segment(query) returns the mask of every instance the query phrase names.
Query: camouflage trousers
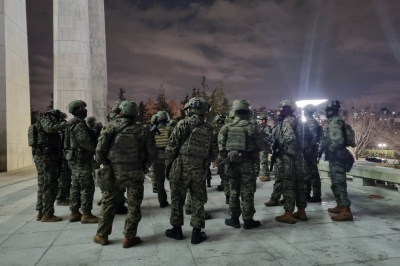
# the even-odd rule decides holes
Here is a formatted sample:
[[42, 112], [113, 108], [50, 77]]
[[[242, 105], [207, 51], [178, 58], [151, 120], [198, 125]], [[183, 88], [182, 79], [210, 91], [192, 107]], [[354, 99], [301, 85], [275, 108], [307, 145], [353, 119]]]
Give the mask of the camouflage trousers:
[[138, 225], [141, 220], [141, 207], [144, 191], [143, 181], [144, 183], [144, 174], [143, 169], [137, 169], [125, 170], [117, 168], [113, 166], [115, 178], [115, 186], [109, 190], [111, 191], [103, 191], [103, 199], [99, 219], [99, 223], [97, 233], [100, 236], [109, 236], [112, 232], [112, 226], [116, 211], [118, 207], [118, 199], [121, 194], [123, 195], [124, 191], [127, 190], [128, 209], [128, 213], [125, 221], [124, 234], [126, 238], [131, 239], [137, 235], [137, 229]]
[[181, 155], [175, 160], [179, 160], [180, 167], [176, 169], [180, 169], [180, 173], [170, 173], [171, 201], [171, 213], [170, 222], [172, 226], [182, 226], [184, 223], [183, 207], [185, 203], [186, 194], [189, 189], [192, 201], [191, 205], [192, 207], [192, 213], [190, 225], [195, 228], [205, 228], [204, 204], [207, 202], [207, 195], [205, 178], [206, 174], [205, 165], [203, 160]]
[[318, 154], [317, 154], [311, 158], [307, 158], [304, 162], [306, 177], [306, 184], [307, 194], [311, 194], [311, 189], [313, 193], [313, 196], [321, 196], [321, 181], [319, 173], [318, 168], [317, 162]]
[[221, 179], [221, 184], [224, 188], [224, 194], [227, 195], [225, 196], [230, 195], [230, 188], [229, 181], [225, 173], [225, 164], [223, 163], [218, 165], [218, 168], [217, 175], [218, 173]]
[[87, 212], [92, 210], [93, 204], [93, 198], [95, 190], [94, 180], [92, 174], [92, 166], [90, 160], [89, 162], [69, 161], [69, 165], [71, 169], [72, 173], [72, 179], [70, 193], [69, 204], [70, 210], [77, 210], [81, 207], [82, 212]]
[[[252, 219], [255, 213], [254, 203], [254, 199], [256, 176], [255, 172], [254, 161], [250, 161], [246, 162], [233, 164], [227, 164], [225, 168], [226, 175], [229, 180], [230, 191], [229, 206], [229, 214], [233, 217], [240, 217], [241, 214], [244, 221]], [[239, 203], [241, 198], [241, 204]]]
[[269, 176], [270, 172], [269, 173], [268, 157], [268, 153], [263, 151], [261, 151], [259, 155], [260, 161], [260, 170], [259, 175], [262, 176]]
[[306, 196], [306, 192], [304, 180], [305, 176], [304, 169], [304, 163], [303, 158], [301, 154], [296, 154], [291, 157], [285, 155], [280, 158], [280, 162], [277, 166], [277, 171], [282, 177], [282, 193], [285, 200], [284, 208], [286, 211], [293, 212], [296, 206], [299, 208], [307, 208]]
[[58, 172], [58, 160], [49, 160], [48, 158], [40, 156], [34, 156], [34, 161], [37, 169], [38, 175], [38, 186], [37, 197], [36, 210], [41, 211], [43, 215], [48, 216], [52, 216], [54, 213], [54, 203], [56, 199], [58, 182], [57, 178]]
[[345, 166], [343, 161], [330, 158], [329, 163], [331, 182], [332, 183], [331, 188], [337, 202], [340, 206], [350, 207], [351, 203], [348, 197], [346, 178]]
[[154, 173], [154, 169], [152, 165], [151, 167], [151, 173], [150, 171], [149, 175], [151, 179], [152, 186], [153, 188], [157, 188], [157, 185]]
[[158, 200], [160, 204], [163, 203], [167, 202], [167, 196], [165, 188], [165, 160], [163, 159], [158, 159], [153, 164], [153, 174], [157, 190], [158, 196]]
[[68, 164], [68, 162], [64, 157], [62, 160], [61, 167], [61, 171], [58, 182], [58, 189], [57, 200], [60, 201], [65, 201], [69, 199], [71, 183], [71, 174], [72, 176], [71, 170]]
[[273, 191], [271, 195], [271, 200], [275, 201], [275, 202], [280, 200], [281, 196], [283, 191], [282, 180], [283, 173], [276, 170], [282, 167], [280, 164], [282, 164], [282, 160], [278, 158], [274, 166], [274, 170], [275, 180], [273, 187]]

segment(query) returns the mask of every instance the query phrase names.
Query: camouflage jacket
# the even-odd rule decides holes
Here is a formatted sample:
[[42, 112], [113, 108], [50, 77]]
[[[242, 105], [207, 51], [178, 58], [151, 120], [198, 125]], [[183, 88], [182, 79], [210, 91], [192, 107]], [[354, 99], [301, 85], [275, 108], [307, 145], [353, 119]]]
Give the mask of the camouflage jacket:
[[[118, 118], [106, 126], [99, 139], [96, 149], [96, 159], [98, 163], [103, 164], [115, 163], [112, 158], [110, 160], [110, 154], [111, 152], [120, 154], [122, 158], [128, 148], [124, 145], [120, 147], [117, 147], [115, 141], [117, 134], [125, 133], [127, 131], [132, 131], [137, 134], [128, 136], [132, 136], [127, 145], [130, 143], [137, 143], [138, 147], [133, 147], [138, 150], [136, 163], [152, 163], [157, 157], [157, 149], [155, 144], [154, 135], [149, 132], [149, 128], [135, 122], [127, 118]], [[121, 142], [122, 145], [127, 143]], [[132, 139], [136, 137], [139, 139]]]
[[339, 116], [335, 116], [329, 119], [328, 120], [328, 125], [323, 135], [322, 146], [324, 149], [327, 156], [330, 157], [335, 155], [336, 151], [346, 149], [345, 145], [344, 126], [345, 124], [343, 119]]
[[256, 152], [265, 151], [266, 149], [265, 141], [263, 139], [260, 133], [259, 129], [257, 125], [250, 123], [249, 119], [244, 119], [239, 117], [235, 117], [235, 119], [230, 123], [224, 126], [220, 131], [218, 136], [218, 140], [219, 156], [222, 158], [226, 158], [228, 151], [226, 147], [227, 145], [229, 129], [234, 126], [244, 127], [246, 131], [246, 141], [245, 139], [246, 147], [246, 152]]
[[298, 139], [298, 122], [297, 118], [289, 116], [288, 116], [281, 122], [279, 130], [279, 134], [277, 134], [277, 141], [279, 145], [280, 149], [283, 153], [283, 154], [291, 156], [299, 152], [301, 152], [301, 146]]
[[206, 151], [207, 161], [210, 162], [215, 161], [218, 151], [217, 137], [214, 132], [212, 126], [208, 123], [205, 122], [203, 117], [199, 115], [195, 114], [191, 114], [182, 120], [174, 127], [171, 135], [169, 141], [169, 143], [165, 150], [166, 158], [165, 165], [171, 165], [172, 161], [176, 159], [181, 152], [181, 149], [190, 136], [192, 132], [198, 127], [203, 127], [209, 131], [211, 136], [210, 137], [209, 149], [210, 150]]
[[80, 120], [79, 123], [72, 125], [67, 128], [65, 140], [64, 145], [65, 150], [71, 150], [75, 151], [75, 158], [79, 161], [85, 161], [90, 162], [95, 152], [96, 144], [95, 136], [94, 135], [87, 125], [85, 120], [76, 118]]
[[39, 119], [37, 126], [37, 141], [38, 145], [37, 145], [36, 149], [41, 149], [45, 148], [48, 152], [55, 153], [60, 150], [61, 150], [62, 146], [62, 141], [61, 137], [59, 133], [61, 131], [66, 127], [65, 122], [60, 123], [54, 122], [48, 117], [44, 117]]

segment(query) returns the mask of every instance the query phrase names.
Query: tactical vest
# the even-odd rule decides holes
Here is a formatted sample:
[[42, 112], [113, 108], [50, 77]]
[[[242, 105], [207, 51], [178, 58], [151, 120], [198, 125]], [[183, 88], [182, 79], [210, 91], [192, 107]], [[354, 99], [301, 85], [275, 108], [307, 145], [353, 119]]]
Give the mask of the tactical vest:
[[144, 154], [139, 154], [139, 143], [144, 140], [144, 131], [141, 125], [133, 124], [124, 129], [120, 132], [114, 136], [108, 155], [108, 159], [113, 163], [137, 163], [142, 162], [145, 158]]
[[193, 129], [182, 146], [180, 152], [181, 154], [198, 158], [205, 160], [209, 157], [209, 153], [211, 145], [213, 129], [210, 125], [206, 123], [202, 123]]
[[255, 144], [249, 136], [248, 131], [250, 127], [256, 127], [255, 125], [251, 125], [250, 121], [244, 120], [240, 120], [238, 121], [228, 125], [229, 130], [228, 131], [226, 146], [227, 151], [252, 151], [256, 149]]
[[162, 133], [160, 134], [156, 134], [155, 137], [156, 144], [157, 148], [166, 148], [169, 142], [169, 136], [170, 128], [167, 124], [167, 126], [160, 129], [158, 130]]
[[57, 133], [51, 134], [44, 132], [44, 131], [41, 124], [43, 120], [48, 118], [41, 118], [40, 120], [33, 125], [30, 126], [28, 130], [28, 144], [33, 148], [44, 148], [56, 150], [60, 149], [62, 144], [60, 135]]

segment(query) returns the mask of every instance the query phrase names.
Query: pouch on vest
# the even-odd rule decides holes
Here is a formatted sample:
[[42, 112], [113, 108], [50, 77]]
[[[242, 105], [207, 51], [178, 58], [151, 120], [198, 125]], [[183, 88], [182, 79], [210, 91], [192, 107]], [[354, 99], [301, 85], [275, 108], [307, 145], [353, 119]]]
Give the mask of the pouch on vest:
[[29, 125], [28, 134], [28, 144], [30, 147], [34, 147], [37, 146], [38, 142], [37, 141], [37, 127], [36, 123], [30, 126]]
[[169, 131], [168, 127], [166, 127], [159, 130], [162, 133], [157, 135], [155, 135], [155, 139], [157, 148], [166, 148], [169, 142]]
[[245, 128], [241, 127], [230, 127], [228, 132], [228, 136], [226, 145], [226, 149], [230, 151], [234, 150], [245, 151], [246, 151], [246, 144], [247, 134]]
[[189, 155], [203, 159], [207, 159], [208, 157], [211, 144], [212, 131], [206, 127], [200, 126], [194, 129], [191, 133], [187, 141], [186, 149], [186, 153]]
[[115, 137], [109, 153], [108, 157], [112, 163], [134, 163], [139, 162], [139, 148], [140, 134], [143, 132], [140, 126], [131, 125], [122, 131], [118, 133]]

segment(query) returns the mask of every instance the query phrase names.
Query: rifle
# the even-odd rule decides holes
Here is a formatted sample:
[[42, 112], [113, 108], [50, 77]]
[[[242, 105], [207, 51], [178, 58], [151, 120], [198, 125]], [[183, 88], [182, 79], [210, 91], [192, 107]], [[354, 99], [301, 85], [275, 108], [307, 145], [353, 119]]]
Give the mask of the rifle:
[[276, 139], [273, 143], [272, 148], [272, 152], [270, 168], [271, 173], [273, 171], [273, 167], [276, 162], [277, 159], [280, 154], [279, 145], [277, 140]]
[[161, 133], [157, 126], [158, 125], [153, 124], [150, 128], [150, 132], [155, 132], [156, 135], [160, 135]]
[[270, 134], [265, 134], [263, 140], [264, 138], [264, 140], [268, 145], [272, 145], [274, 142], [274, 141], [271, 134], [269, 133]]

